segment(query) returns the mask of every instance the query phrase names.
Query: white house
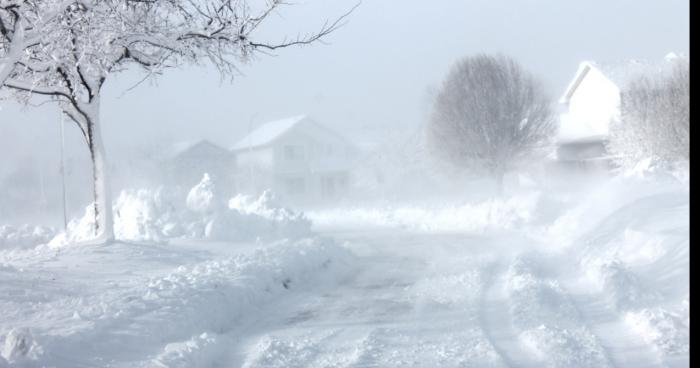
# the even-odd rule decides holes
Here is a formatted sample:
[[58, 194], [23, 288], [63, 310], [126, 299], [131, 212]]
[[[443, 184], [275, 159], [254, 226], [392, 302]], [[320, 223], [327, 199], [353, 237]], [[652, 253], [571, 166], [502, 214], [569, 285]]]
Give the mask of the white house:
[[620, 108], [622, 92], [633, 79], [645, 75], [651, 75], [669, 70], [678, 56], [669, 53], [663, 63], [652, 63], [636, 61], [613, 64], [602, 64], [589, 61], [582, 62], [560, 101], [562, 110], [557, 140], [557, 160], [565, 165], [586, 168], [605, 168], [610, 166], [611, 162], [606, 150], [610, 125], [620, 120]]
[[343, 197], [349, 187], [349, 172], [357, 154], [356, 148], [338, 133], [306, 116], [298, 116], [290, 118], [266, 123], [251, 132], [232, 147], [236, 157], [237, 183], [240, 190], [246, 193], [259, 193], [266, 189], [271, 189], [285, 201], [294, 203], [315, 202]]

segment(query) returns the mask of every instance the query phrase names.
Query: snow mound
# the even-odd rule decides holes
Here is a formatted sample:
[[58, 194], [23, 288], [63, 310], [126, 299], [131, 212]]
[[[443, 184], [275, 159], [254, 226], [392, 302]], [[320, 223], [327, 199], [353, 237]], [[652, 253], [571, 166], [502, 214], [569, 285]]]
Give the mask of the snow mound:
[[207, 367], [216, 366], [219, 358], [225, 351], [225, 343], [234, 344], [231, 341], [221, 342], [227, 338], [214, 334], [205, 332], [182, 342], [172, 343], [167, 344], [161, 353], [154, 359], [154, 365], [158, 367], [180, 368], [199, 367]]
[[177, 229], [178, 222], [178, 215], [175, 208], [176, 199], [172, 193], [168, 193], [163, 187], [154, 191], [142, 189], [138, 190], [126, 190], [121, 192], [114, 205], [115, 217], [115, 233], [118, 238], [139, 241], [149, 241], [158, 242], [182, 232]]
[[192, 211], [198, 213], [208, 213], [216, 210], [216, 205], [214, 191], [215, 187], [211, 179], [207, 173], [205, 173], [201, 181], [189, 191], [186, 200], [187, 208]]
[[[4, 346], [0, 356], [0, 358], [11, 364], [21, 364], [24, 362], [37, 360], [42, 353], [42, 348], [35, 340], [31, 332], [27, 329], [11, 329], [5, 338]], [[3, 364], [2, 360], [0, 360], [0, 364]]]
[[[274, 240], [286, 238], [297, 239], [311, 235], [311, 222], [302, 214], [280, 206], [274, 200], [274, 194], [268, 191], [264, 192], [261, 197], [252, 199], [244, 196], [237, 196], [227, 202], [217, 196], [214, 184], [209, 176], [205, 174], [200, 183], [191, 189], [184, 200], [176, 191], [162, 188], [154, 189], [123, 190], [114, 202], [114, 229], [116, 238], [120, 240], [154, 242], [164, 242], [170, 239], [203, 239], [217, 241]], [[67, 232], [58, 235], [51, 241], [50, 246], [59, 246], [71, 243], [87, 241], [94, 237], [94, 209], [92, 205], [87, 207], [84, 216], [69, 223]]]
[[610, 296], [617, 310], [624, 311], [644, 306], [654, 305], [653, 304], [662, 300], [662, 296], [645, 286], [638, 276], [623, 262], [619, 260], [613, 260], [611, 261], [596, 259], [597, 262], [590, 262], [586, 264], [588, 276], [603, 290]]
[[[320, 239], [307, 239], [299, 241], [285, 240], [256, 248], [253, 252], [227, 257], [216, 257], [185, 265], [145, 278], [140, 278], [129, 287], [111, 287], [95, 294], [81, 294], [80, 298], [70, 298], [69, 303], [47, 304], [45, 312], [59, 324], [59, 329], [35, 331], [35, 335], [44, 350], [35, 366], [55, 366], [59, 367], [94, 366], [96, 361], [106, 361], [112, 357], [118, 358], [124, 366], [143, 367], [200, 367], [217, 366], [237, 341], [233, 341], [250, 322], [270, 317], [260, 310], [266, 306], [283, 308], [289, 297], [312, 290], [330, 290], [354, 274], [356, 261], [349, 251], [332, 241]], [[111, 249], [133, 249], [133, 246], [119, 244]], [[63, 324], [69, 324], [69, 328], [63, 328]]]
[[648, 309], [642, 309], [636, 312], [628, 312], [625, 316], [625, 322], [640, 336], [648, 343], [653, 345], [661, 352], [666, 355], [673, 355], [688, 354], [690, 349], [690, 329], [689, 320], [685, 320], [680, 314], [671, 312], [662, 308], [652, 308]]
[[612, 365], [606, 357], [603, 349], [601, 348], [594, 335], [584, 328], [563, 329], [545, 325], [541, 325], [535, 328], [524, 331], [520, 337], [523, 343], [534, 351], [536, 355], [547, 360], [550, 366], [565, 368], [571, 367], [590, 368], [595, 368], [612, 367]]
[[15, 227], [10, 225], [0, 225], [0, 248], [27, 248], [47, 243], [57, 234], [54, 228], [42, 226], [33, 226], [26, 224], [19, 227]]

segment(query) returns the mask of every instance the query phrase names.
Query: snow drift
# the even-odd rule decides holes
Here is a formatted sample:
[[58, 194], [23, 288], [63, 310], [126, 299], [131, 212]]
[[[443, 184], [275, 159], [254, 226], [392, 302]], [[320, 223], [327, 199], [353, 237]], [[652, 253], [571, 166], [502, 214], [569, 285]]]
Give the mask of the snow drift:
[[0, 225], [0, 248], [26, 248], [46, 243], [56, 235], [56, 230], [50, 227], [40, 226], [33, 226], [26, 224], [19, 227], [15, 227], [10, 225]]
[[[122, 191], [114, 203], [114, 230], [117, 239], [132, 241], [161, 242], [171, 239], [200, 239], [220, 241], [270, 240], [286, 238], [295, 239], [310, 235], [311, 222], [303, 215], [281, 206], [275, 200], [274, 194], [267, 190], [258, 199], [239, 195], [228, 201], [217, 195], [216, 188], [209, 176], [205, 174], [200, 183], [191, 189], [184, 198], [176, 191], [163, 187], [153, 190], [149, 189], [127, 190]], [[51, 241], [50, 246], [58, 246], [70, 243], [89, 241], [94, 235], [93, 206], [88, 206], [84, 216], [69, 223], [67, 232], [58, 235]]]
[[365, 206], [313, 211], [308, 213], [315, 227], [331, 229], [346, 228], [398, 228], [422, 232], [468, 232], [481, 233], [491, 230], [504, 230], [513, 229], [529, 222], [535, 214], [541, 193], [536, 193], [494, 199], [473, 203], [437, 205], [387, 205], [376, 207]]
[[[299, 241], [283, 240], [266, 246], [260, 246], [250, 253], [226, 257], [216, 257], [198, 261], [188, 258], [180, 258], [176, 268], [169, 262], [159, 262], [163, 250], [135, 258], [131, 252], [135, 245], [117, 243], [110, 247], [109, 263], [98, 270], [81, 269], [75, 272], [65, 272], [60, 282], [65, 286], [65, 290], [42, 292], [41, 304], [24, 297], [0, 298], [4, 318], [0, 322], [0, 367], [7, 362], [9, 366], [34, 367], [51, 366], [55, 367], [102, 366], [102, 362], [115, 358], [125, 366], [207, 367], [228, 352], [233, 340], [250, 321], [266, 317], [262, 307], [280, 308], [294, 292], [330, 288], [353, 274], [353, 254], [332, 241], [319, 239], [307, 239]], [[10, 281], [2, 289], [11, 295], [19, 295], [35, 274], [14, 269], [6, 269], [2, 276]], [[129, 276], [114, 283], [113, 277], [135, 262], [150, 265], [154, 272], [147, 278]], [[89, 284], [101, 289], [92, 292], [74, 292], [83, 288], [88, 277], [92, 277]], [[86, 249], [70, 248], [64, 254], [83, 254]], [[28, 316], [26, 309], [36, 312]], [[54, 253], [44, 247], [46, 253]]]

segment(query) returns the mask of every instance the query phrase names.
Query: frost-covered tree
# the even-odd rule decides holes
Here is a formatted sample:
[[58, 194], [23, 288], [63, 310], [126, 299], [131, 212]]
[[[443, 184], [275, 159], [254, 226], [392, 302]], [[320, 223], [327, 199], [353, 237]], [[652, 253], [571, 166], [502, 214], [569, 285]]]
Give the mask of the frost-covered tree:
[[633, 165], [643, 159], [651, 158], [667, 163], [689, 159], [690, 141], [690, 71], [688, 61], [683, 59], [676, 61], [672, 71], [655, 75], [644, 75], [633, 80], [622, 93], [620, 120], [612, 123], [610, 130], [609, 150], [614, 156], [622, 167]]
[[257, 39], [257, 31], [272, 14], [287, 4], [282, 0], [264, 0], [251, 2], [243, 0], [0, 0], [0, 89], [11, 91], [13, 96], [26, 103], [32, 96], [43, 95], [59, 103], [61, 110], [76, 123], [84, 135], [93, 164], [95, 229], [98, 240], [107, 242], [113, 239], [112, 212], [105, 154], [101, 136], [100, 112], [101, 94], [105, 82], [109, 77], [130, 67], [140, 67], [150, 76], [158, 75], [166, 69], [183, 65], [208, 63], [215, 66], [225, 76], [234, 75], [238, 62], [243, 62], [260, 52], [267, 52], [286, 47], [313, 43], [337, 29], [348, 14], [322, 26], [317, 32], [289, 40], [274, 43]]
[[453, 66], [435, 99], [433, 113], [427, 129], [428, 147], [433, 154], [459, 168], [484, 171], [496, 180], [499, 192], [503, 190], [503, 180], [505, 173], [546, 146], [554, 131], [554, 120], [550, 102], [537, 81], [512, 59], [503, 56], [478, 55], [460, 60]]

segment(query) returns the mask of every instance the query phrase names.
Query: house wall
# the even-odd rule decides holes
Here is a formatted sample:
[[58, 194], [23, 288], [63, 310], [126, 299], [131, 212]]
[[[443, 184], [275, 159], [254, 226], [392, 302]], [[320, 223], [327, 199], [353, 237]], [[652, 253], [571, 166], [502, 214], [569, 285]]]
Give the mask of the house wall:
[[286, 134], [275, 142], [275, 160], [276, 186], [280, 194], [286, 197], [290, 202], [310, 202], [327, 200], [340, 197], [347, 192], [349, 180], [348, 168], [355, 150], [344, 140], [331, 132], [312, 124], [302, 124]]
[[557, 151], [557, 158], [561, 161], [573, 161], [591, 159], [602, 157], [606, 155], [606, 141], [602, 140], [597, 141], [563, 144], [558, 146]]
[[620, 116], [620, 89], [595, 68], [591, 68], [574, 92], [569, 101], [567, 110], [561, 117], [561, 128], [560, 135], [562, 139], [599, 135], [606, 136], [609, 132], [609, 123]]
[[255, 148], [251, 150], [242, 150], [236, 152], [236, 165], [242, 170], [251, 165], [262, 169], [273, 170], [275, 163], [274, 147], [264, 147], [260, 148]]
[[300, 122], [299, 124], [277, 139], [269, 146], [248, 151], [244, 150], [237, 151], [237, 182], [242, 192], [258, 194], [264, 189], [271, 189], [284, 201], [295, 204], [312, 203], [342, 197], [347, 191], [349, 184], [349, 168], [355, 153], [354, 147], [334, 133], [314, 123]]
[[270, 189], [277, 191], [275, 186], [274, 175], [275, 162], [274, 147], [260, 147], [250, 150], [242, 150], [236, 152], [236, 168], [235, 166], [237, 188], [239, 192], [256, 195], [260, 194], [263, 190]]

